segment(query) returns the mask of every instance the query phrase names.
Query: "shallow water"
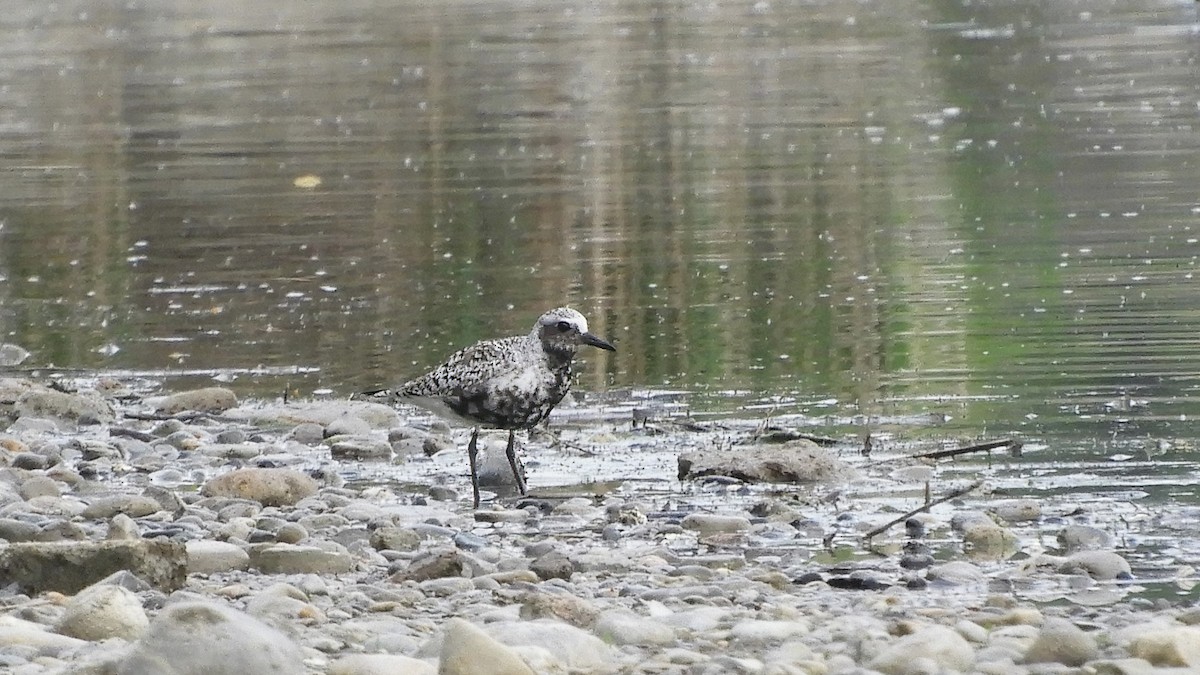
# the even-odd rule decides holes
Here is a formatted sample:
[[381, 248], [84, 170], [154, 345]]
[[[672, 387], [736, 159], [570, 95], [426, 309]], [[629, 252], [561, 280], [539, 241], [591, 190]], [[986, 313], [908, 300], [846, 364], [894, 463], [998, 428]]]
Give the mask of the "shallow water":
[[34, 352], [18, 373], [111, 373], [149, 388], [223, 381], [246, 397], [340, 395], [414, 375], [475, 338], [526, 331], [540, 311], [569, 301], [620, 351], [586, 355], [579, 386], [633, 407], [676, 398], [696, 417], [801, 426], [852, 437], [869, 430], [883, 445], [1020, 434], [1033, 449], [997, 481], [1014, 496], [1073, 496], [1098, 511], [1133, 502], [1155, 517], [1164, 504], [1196, 504], [1200, 473], [1192, 420], [1200, 386], [1200, 283], [1195, 274], [1200, 245], [1200, 143], [1194, 45], [1200, 24], [1195, 3], [682, 2], [550, 3], [317, 3], [258, 8], [239, 3], [63, 2], [5, 12], [0, 80], [0, 313], [5, 339]]

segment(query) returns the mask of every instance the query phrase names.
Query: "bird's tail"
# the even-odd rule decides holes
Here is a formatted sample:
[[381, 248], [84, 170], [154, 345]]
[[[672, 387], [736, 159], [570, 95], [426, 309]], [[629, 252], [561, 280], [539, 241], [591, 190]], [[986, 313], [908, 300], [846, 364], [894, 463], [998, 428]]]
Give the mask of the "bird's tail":
[[387, 388], [382, 389], [370, 390], [351, 395], [350, 400], [355, 401], [365, 401], [379, 403], [387, 405], [393, 405], [399, 402], [400, 398], [394, 389]]

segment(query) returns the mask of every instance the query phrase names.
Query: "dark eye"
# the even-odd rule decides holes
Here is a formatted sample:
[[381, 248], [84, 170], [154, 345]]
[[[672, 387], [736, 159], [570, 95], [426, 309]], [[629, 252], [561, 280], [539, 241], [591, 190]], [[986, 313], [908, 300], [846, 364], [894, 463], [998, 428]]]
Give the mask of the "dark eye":
[[570, 330], [572, 326], [569, 322], [565, 321], [559, 321], [557, 324], [557, 328], [559, 332], [566, 332]]

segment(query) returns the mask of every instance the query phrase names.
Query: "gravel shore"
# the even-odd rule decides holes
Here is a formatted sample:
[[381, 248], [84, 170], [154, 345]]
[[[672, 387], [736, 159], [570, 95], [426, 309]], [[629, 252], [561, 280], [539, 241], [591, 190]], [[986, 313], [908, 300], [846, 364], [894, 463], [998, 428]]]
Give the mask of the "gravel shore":
[[0, 672], [134, 675], [291, 674], [817, 673], [1200, 673], [1200, 608], [1170, 600], [1170, 590], [1190, 591], [1196, 572], [1174, 560], [1151, 594], [1133, 572], [1113, 522], [1124, 517], [1119, 503], [1108, 513], [1060, 510], [1030, 499], [1004, 499], [983, 489], [903, 521], [868, 543], [861, 535], [916, 504], [859, 495], [916, 495], [939, 469], [917, 462], [874, 464], [800, 440], [765, 444], [736, 429], [643, 423], [566, 409], [550, 421], [561, 436], [536, 435], [523, 449], [532, 495], [513, 497], [503, 453], [491, 453], [480, 474], [496, 499], [472, 510], [462, 430], [376, 404], [344, 401], [241, 402], [234, 391], [218, 387], [146, 397], [103, 377], [82, 387], [52, 388], [23, 379], [0, 379], [0, 628]]

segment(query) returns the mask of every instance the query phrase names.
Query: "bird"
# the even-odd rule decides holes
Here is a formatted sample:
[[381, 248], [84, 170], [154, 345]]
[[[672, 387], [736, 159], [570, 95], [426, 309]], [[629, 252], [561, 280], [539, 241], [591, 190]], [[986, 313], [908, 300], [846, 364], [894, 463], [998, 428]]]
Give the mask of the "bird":
[[477, 441], [480, 428], [509, 430], [506, 455], [521, 495], [527, 494], [525, 481], [517, 465], [514, 443], [516, 430], [533, 428], [548, 416], [570, 390], [572, 363], [579, 349], [585, 345], [612, 352], [617, 350], [611, 343], [589, 332], [587, 321], [581, 313], [569, 307], [559, 307], [541, 314], [528, 334], [480, 341], [453, 354], [433, 370], [393, 388], [366, 391], [354, 397], [393, 404], [399, 402], [414, 405], [451, 421], [461, 422], [473, 427], [468, 449], [474, 508], [479, 508], [480, 498], [477, 470]]

